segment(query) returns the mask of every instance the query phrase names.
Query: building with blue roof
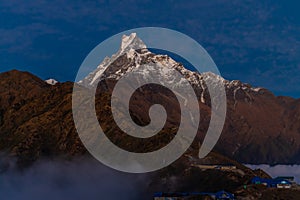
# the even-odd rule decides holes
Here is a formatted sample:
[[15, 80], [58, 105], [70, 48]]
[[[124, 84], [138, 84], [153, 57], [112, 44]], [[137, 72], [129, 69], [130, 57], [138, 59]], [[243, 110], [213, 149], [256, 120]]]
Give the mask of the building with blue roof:
[[285, 189], [291, 188], [292, 184], [291, 182], [283, 178], [278, 177], [274, 179], [270, 178], [266, 178], [254, 177], [251, 181], [252, 184], [260, 184], [264, 185], [268, 187], [275, 188], [287, 188]]

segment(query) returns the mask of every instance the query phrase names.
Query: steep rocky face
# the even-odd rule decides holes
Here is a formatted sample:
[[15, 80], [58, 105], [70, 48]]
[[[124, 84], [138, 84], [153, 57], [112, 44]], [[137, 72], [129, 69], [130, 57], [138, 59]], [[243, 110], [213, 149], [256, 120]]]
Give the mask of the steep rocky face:
[[[249, 96], [242, 93], [240, 98], [236, 100], [229, 98], [233, 96], [228, 96], [228, 110], [227, 119], [218, 147], [219, 151], [226, 152], [226, 155], [233, 157], [244, 162], [253, 163], [266, 163], [270, 164], [283, 163], [299, 163], [297, 156], [299, 153], [299, 123], [296, 122], [295, 118], [300, 112], [296, 107], [292, 108], [291, 105], [299, 104], [299, 100], [291, 99], [287, 97], [276, 97], [266, 90], [262, 90], [265, 92], [261, 94], [253, 94]], [[291, 101], [288, 104], [282, 103], [282, 101]]]

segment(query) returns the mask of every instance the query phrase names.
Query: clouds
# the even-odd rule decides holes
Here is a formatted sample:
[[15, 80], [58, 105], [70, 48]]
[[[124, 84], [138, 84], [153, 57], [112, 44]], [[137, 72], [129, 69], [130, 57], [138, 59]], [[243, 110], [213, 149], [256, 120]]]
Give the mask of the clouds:
[[0, 175], [0, 195], [2, 199], [19, 200], [33, 200], [38, 199], [51, 200], [55, 199], [60, 200], [80, 200], [84, 199], [95, 200], [103, 199], [116, 200], [120, 199], [131, 200], [137, 199], [142, 194], [138, 193], [144, 190], [146, 186], [144, 177], [128, 174], [118, 172], [108, 168], [90, 159], [81, 158], [70, 161], [57, 160], [53, 161], [40, 161], [36, 164], [23, 172], [12, 170], [10, 170]]
[[273, 177], [274, 178], [278, 176], [294, 176], [297, 183], [300, 183], [300, 165], [278, 165], [274, 166], [264, 165], [246, 165], [252, 169], [257, 169], [259, 168], [263, 170]]

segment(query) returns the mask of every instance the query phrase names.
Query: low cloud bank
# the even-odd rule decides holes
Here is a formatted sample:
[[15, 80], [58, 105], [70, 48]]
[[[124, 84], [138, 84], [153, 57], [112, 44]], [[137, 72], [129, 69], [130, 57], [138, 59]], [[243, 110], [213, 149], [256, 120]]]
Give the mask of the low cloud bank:
[[128, 174], [119, 172], [102, 165], [96, 161], [89, 159], [80, 159], [73, 161], [40, 161], [33, 166], [21, 172], [11, 169], [1, 172], [0, 177], [0, 195], [1, 199], [20, 200], [34, 200], [38, 199], [49, 200], [80, 200], [84, 199], [93, 200], [99, 200], [103, 199], [108, 200], [131, 200], [140, 199], [142, 191], [146, 188], [145, 177], [144, 175]]
[[259, 168], [263, 170], [273, 177], [282, 176], [294, 176], [297, 183], [300, 183], [300, 165], [278, 165], [274, 166], [264, 165], [245, 165], [248, 167], [252, 169], [255, 169]]

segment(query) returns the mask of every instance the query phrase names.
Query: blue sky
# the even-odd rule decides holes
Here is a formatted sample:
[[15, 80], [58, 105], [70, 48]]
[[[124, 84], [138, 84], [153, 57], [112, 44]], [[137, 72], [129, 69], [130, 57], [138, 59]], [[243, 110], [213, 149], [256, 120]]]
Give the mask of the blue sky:
[[211, 1], [183, 1], [167, 0], [162, 2], [149, 0], [141, 1], [130, 0], [124, 1], [97, 1], [71, 0], [61, 1], [57, 0], [49, 1], [10, 1], [0, 0], [0, 71], [16, 69], [29, 71], [44, 79], [53, 78], [63, 81], [75, 79], [77, 70], [88, 53], [98, 44], [109, 37], [122, 31], [135, 28], [149, 26], [158, 26], [173, 29], [186, 34], [198, 41], [208, 52], [217, 64], [222, 75], [227, 79], [238, 79], [256, 86], [266, 87], [278, 95], [287, 95], [300, 98], [300, 15], [298, 11], [300, 4], [295, 1], [281, 1], [277, 0], [255, 1], [250, 0], [240, 1], [236, 0], [230, 1], [221, 0]]

